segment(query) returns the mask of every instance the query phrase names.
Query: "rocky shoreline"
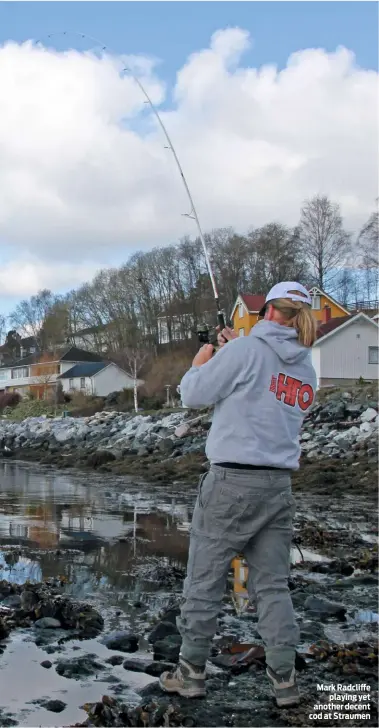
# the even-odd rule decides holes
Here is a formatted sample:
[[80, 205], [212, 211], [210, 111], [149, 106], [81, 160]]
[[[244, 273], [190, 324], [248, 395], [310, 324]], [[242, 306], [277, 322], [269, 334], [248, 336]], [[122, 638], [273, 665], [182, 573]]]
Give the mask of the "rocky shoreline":
[[[148, 415], [103, 411], [87, 418], [49, 418], [45, 417], [29, 418], [20, 423], [4, 419], [0, 423], [0, 455], [66, 468], [73, 467], [93, 469], [121, 475], [140, 476], [159, 484], [168, 480], [189, 481], [206, 469], [205, 448], [207, 433], [211, 425], [212, 413], [208, 411], [197, 412], [180, 410], [171, 414], [159, 413]], [[358, 480], [364, 491], [377, 488], [375, 474], [378, 462], [377, 438], [379, 422], [377, 396], [373, 387], [357, 387], [345, 392], [331, 390], [322, 396], [305, 421], [301, 437], [302, 464], [301, 475], [295, 474], [294, 482], [305, 480], [308, 488], [316, 479], [319, 487], [330, 486], [343, 480], [340, 473], [349, 469], [349, 479], [358, 485]]]
[[[53, 670], [65, 679], [82, 682], [96, 679], [104, 684], [105, 694], [100, 692], [98, 701], [81, 706], [89, 717], [75, 726], [259, 726], [346, 725], [346, 717], [329, 720], [310, 720], [315, 704], [328, 701], [316, 687], [321, 684], [365, 684], [370, 692], [370, 716], [353, 722], [357, 726], [377, 724], [377, 615], [366, 609], [375, 603], [374, 587], [378, 579], [370, 569], [357, 573], [353, 563], [345, 562], [318, 564], [303, 562], [302, 568], [293, 567], [289, 584], [300, 627], [301, 643], [297, 657], [297, 668], [304, 701], [296, 709], [278, 710], [270, 697], [265, 675], [264, 653], [257, 628], [257, 616], [255, 606], [237, 617], [230, 596], [226, 595], [219, 618], [219, 626], [207, 666], [207, 698], [189, 701], [175, 696], [165, 696], [160, 690], [155, 679], [164, 669], [171, 669], [178, 659], [180, 640], [176, 625], [181, 578], [177, 582], [169, 604], [156, 618], [147, 612], [137, 628], [108, 632], [98, 611], [88, 604], [74, 601], [64, 594], [64, 584], [49, 580], [41, 584], [16, 585], [0, 581], [0, 611], [5, 632], [0, 638], [4, 650], [12, 629], [21, 629], [48, 654], [49, 659], [42, 660], [38, 669]], [[136, 700], [128, 701], [127, 690], [129, 673], [145, 674], [154, 678], [149, 684], [136, 690]], [[64, 712], [66, 705], [65, 701], [44, 696], [37, 704], [52, 713]], [[90, 649], [94, 647], [94, 636], [107, 650], [102, 656], [86, 649], [85, 640], [91, 640]], [[71, 641], [82, 639], [82, 653], [66, 652]], [[17, 725], [11, 714], [2, 714], [0, 708], [0, 725]], [[359, 588], [365, 587], [357, 601], [367, 608], [359, 611], [351, 595]], [[311, 576], [317, 569], [324, 574], [324, 581], [318, 582]], [[328, 630], [342, 635], [338, 641], [333, 640]]]

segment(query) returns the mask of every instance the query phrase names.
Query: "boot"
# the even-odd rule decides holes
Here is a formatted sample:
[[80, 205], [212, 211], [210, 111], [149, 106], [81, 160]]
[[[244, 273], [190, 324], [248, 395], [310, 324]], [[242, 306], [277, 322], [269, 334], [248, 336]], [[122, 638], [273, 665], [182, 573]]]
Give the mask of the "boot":
[[272, 693], [276, 700], [277, 707], [288, 707], [298, 705], [300, 701], [300, 693], [296, 681], [295, 668], [290, 672], [283, 675], [279, 675], [267, 667], [266, 672], [269, 680]]
[[205, 669], [195, 666], [180, 658], [177, 668], [172, 672], [165, 672], [160, 676], [159, 683], [161, 688], [168, 693], [176, 693], [183, 697], [192, 698], [205, 696], [206, 692], [205, 685], [205, 680], [206, 676]]

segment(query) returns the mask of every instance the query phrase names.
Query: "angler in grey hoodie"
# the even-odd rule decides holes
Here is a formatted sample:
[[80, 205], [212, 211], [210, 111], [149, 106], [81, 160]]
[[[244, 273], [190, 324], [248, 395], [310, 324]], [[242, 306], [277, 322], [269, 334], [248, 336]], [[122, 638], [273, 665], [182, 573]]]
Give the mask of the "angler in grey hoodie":
[[[180, 385], [183, 404], [189, 407], [215, 406], [206, 448], [211, 470], [201, 480], [192, 523], [188, 567], [184, 590], [184, 602], [178, 624], [182, 640], [179, 666], [174, 673], [164, 673], [159, 681], [164, 690], [191, 697], [205, 694], [205, 665], [217, 622], [231, 561], [236, 554], [243, 553], [249, 566], [249, 596], [257, 602], [260, 633], [265, 645], [267, 674], [278, 705], [287, 706], [300, 702], [294, 667], [298, 630], [288, 589], [289, 562], [294, 511], [290, 473], [298, 468], [300, 455], [299, 434], [302, 422], [313, 402], [316, 388], [316, 377], [311, 361], [311, 347], [316, 337], [316, 323], [312, 316], [308, 291], [296, 281], [276, 284], [269, 293], [263, 310], [264, 320], [255, 325], [248, 337], [234, 338], [212, 357], [212, 347], [202, 347]], [[226, 330], [223, 337], [230, 339], [232, 335]]]

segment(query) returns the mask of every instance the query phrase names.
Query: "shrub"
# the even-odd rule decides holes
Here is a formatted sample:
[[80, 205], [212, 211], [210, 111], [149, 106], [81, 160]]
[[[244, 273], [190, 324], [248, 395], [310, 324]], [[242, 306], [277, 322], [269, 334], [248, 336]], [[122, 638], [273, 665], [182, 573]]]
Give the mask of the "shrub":
[[16, 407], [21, 401], [21, 397], [19, 393], [15, 392], [5, 392], [0, 395], [0, 411], [2, 412], [5, 407], [12, 408]]
[[150, 398], [155, 397], [162, 404], [166, 402], [166, 392], [165, 385], [171, 385], [171, 397], [178, 399], [176, 388], [186, 371], [190, 368], [193, 357], [192, 354], [185, 352], [171, 352], [160, 356], [154, 360], [146, 377], [144, 385], [141, 391], [141, 404], [143, 397]]

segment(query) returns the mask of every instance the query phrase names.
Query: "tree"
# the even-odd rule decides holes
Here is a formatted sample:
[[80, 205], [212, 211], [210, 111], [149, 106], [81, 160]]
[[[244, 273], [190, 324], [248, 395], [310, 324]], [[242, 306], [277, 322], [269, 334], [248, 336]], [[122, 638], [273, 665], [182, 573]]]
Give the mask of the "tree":
[[378, 256], [379, 218], [378, 210], [372, 214], [359, 233], [357, 241], [357, 250], [360, 261], [359, 266], [361, 270], [364, 293], [364, 299], [368, 302], [378, 299], [379, 295], [378, 289], [379, 287], [379, 260]]
[[69, 335], [69, 314], [67, 304], [58, 298], [56, 298], [47, 309], [39, 332], [39, 339], [40, 347], [42, 351], [53, 349], [57, 345], [66, 341]]
[[358, 237], [358, 247], [363, 259], [364, 264], [369, 267], [378, 268], [379, 264], [378, 257], [379, 229], [379, 214], [377, 210], [371, 214], [369, 219], [362, 228]]
[[281, 280], [295, 280], [307, 284], [307, 268], [299, 238], [299, 232], [297, 228], [291, 229], [279, 223], [275, 222], [266, 225], [249, 233], [251, 243], [250, 258], [250, 290], [261, 294], [267, 291], [276, 283]]
[[115, 358], [120, 365], [133, 380], [134, 408], [136, 413], [138, 411], [138, 389], [140, 382], [138, 378], [143, 368], [147, 361], [150, 352], [137, 345], [133, 347], [124, 348]]
[[28, 300], [25, 299], [20, 302], [10, 316], [11, 323], [17, 331], [26, 336], [33, 336], [41, 350], [43, 349], [43, 343], [42, 339], [43, 331], [43, 323], [50, 312], [56, 300], [51, 291], [47, 289], [43, 289], [33, 296]]
[[7, 333], [4, 346], [5, 345], [8, 352], [12, 359], [16, 359], [20, 358], [21, 354], [21, 336], [16, 330], [12, 329]]
[[340, 267], [347, 261], [350, 251], [350, 234], [344, 230], [343, 222], [338, 205], [331, 202], [327, 196], [316, 195], [311, 200], [307, 200], [302, 208], [299, 229], [299, 238], [305, 259], [309, 266], [315, 284], [323, 289], [327, 288], [331, 281], [336, 275]]
[[6, 329], [6, 318], [2, 315], [0, 313], [0, 344], [2, 343], [3, 337], [5, 333]]

